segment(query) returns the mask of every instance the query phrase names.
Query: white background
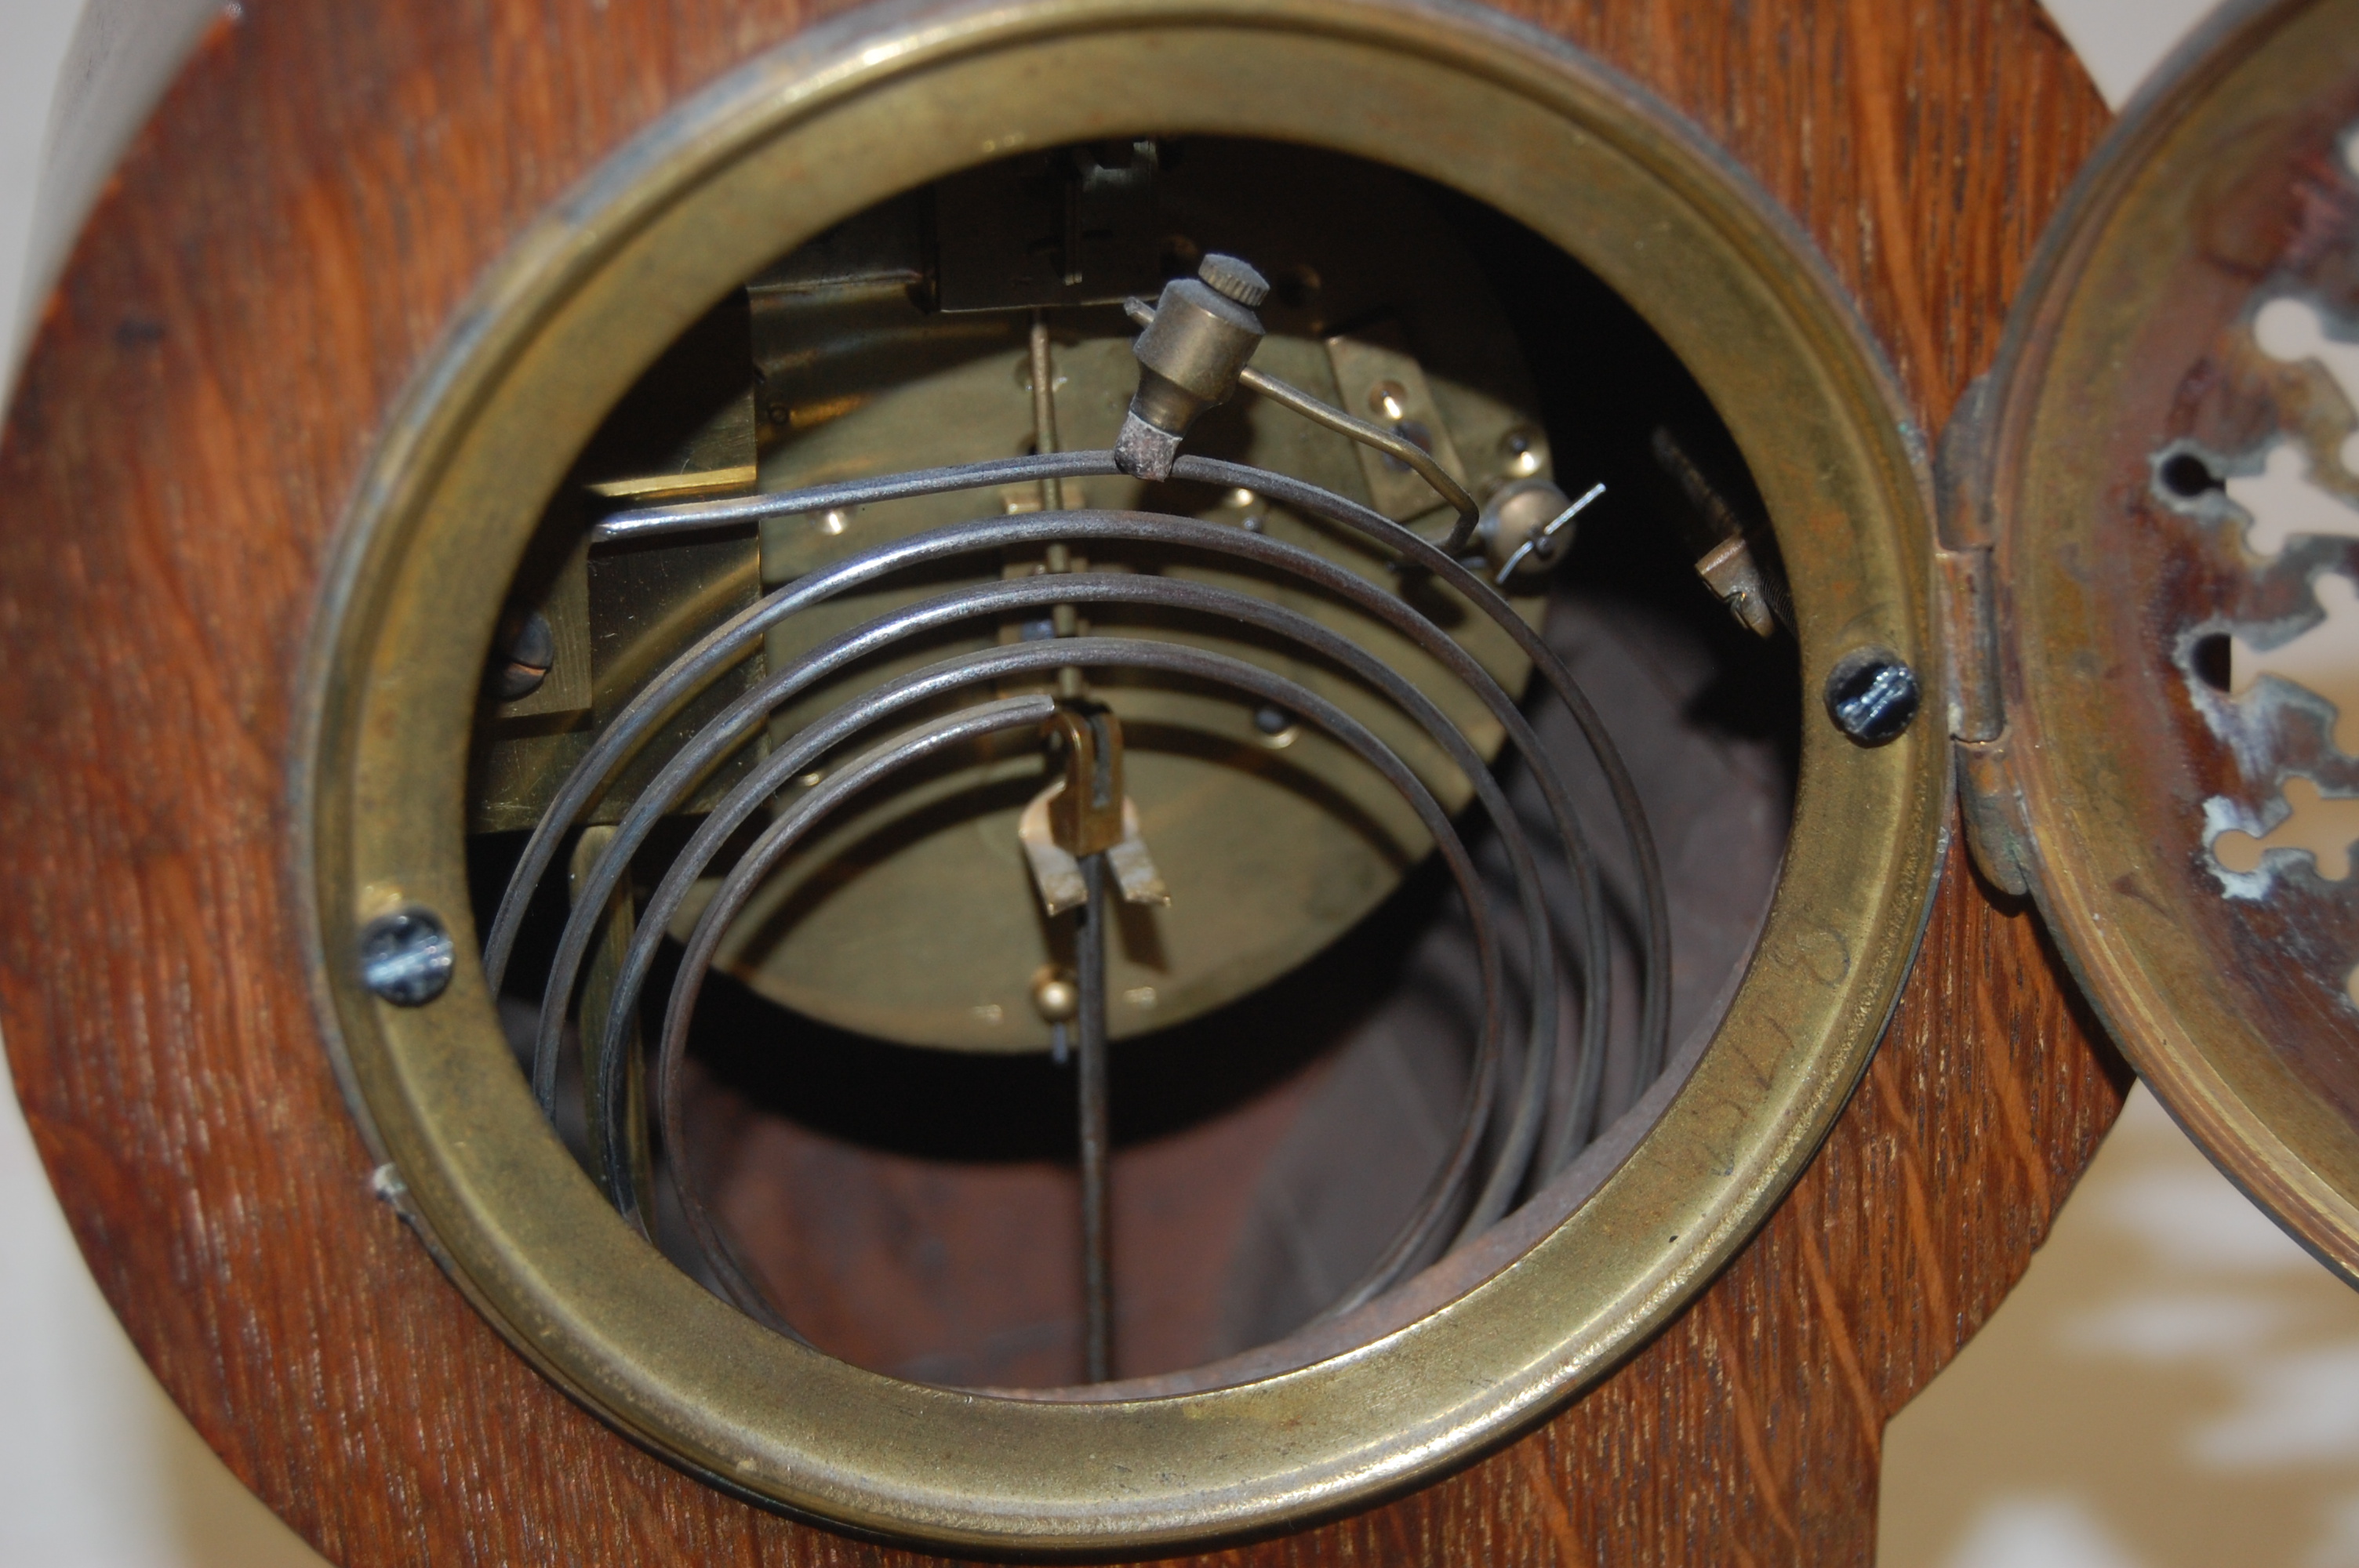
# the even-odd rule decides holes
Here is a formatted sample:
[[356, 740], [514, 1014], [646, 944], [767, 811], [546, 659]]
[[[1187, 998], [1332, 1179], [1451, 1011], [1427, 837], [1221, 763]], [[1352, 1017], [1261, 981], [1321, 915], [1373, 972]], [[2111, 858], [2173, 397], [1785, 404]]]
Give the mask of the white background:
[[[12, 1094], [0, 1087], [0, 1568], [275, 1568], [317, 1561], [236, 1484], [188, 1430], [142, 1367], [83, 1270], [37, 1162]], [[1984, 1358], [1999, 1370], [1983, 1373], [1974, 1353], [1896, 1425], [1886, 1530], [1896, 1552], [1948, 1568], [2134, 1568], [2146, 1560], [2093, 1503], [2065, 1487], [1964, 1498], [1938, 1474], [1914, 1472], [1914, 1449], [1956, 1440], [1943, 1414], [2008, 1386], [1998, 1350]], [[0, 366], [10, 366], [29, 215], [54, 85], [80, 4], [77, 0], [0, 0]], [[2193, 1156], [2148, 1104], [2132, 1111], [2147, 1157], [2170, 1162], [2177, 1198], [2142, 1220], [2168, 1253], [2178, 1227], [2233, 1256], [2285, 1268], [2288, 1244]], [[2049, 0], [2051, 11], [2117, 104], [2180, 34], [2210, 8], [2204, 0]], [[2267, 1449], [2273, 1426], [2322, 1419], [2291, 1390], [2245, 1440]], [[2338, 1553], [2330, 1530], [2306, 1555], [2310, 1563], [2359, 1562], [2359, 1498], [2343, 1522], [2352, 1555]], [[2066, 1246], [2066, 1227], [2034, 1273], [2035, 1284]], [[2335, 1395], [2359, 1395], [2351, 1373]], [[1908, 1509], [1921, 1493], [1923, 1529]], [[2001, 1346], [2004, 1314], [1985, 1338]], [[2002, 1414], [2025, 1408], [2021, 1398], [2001, 1401]]]

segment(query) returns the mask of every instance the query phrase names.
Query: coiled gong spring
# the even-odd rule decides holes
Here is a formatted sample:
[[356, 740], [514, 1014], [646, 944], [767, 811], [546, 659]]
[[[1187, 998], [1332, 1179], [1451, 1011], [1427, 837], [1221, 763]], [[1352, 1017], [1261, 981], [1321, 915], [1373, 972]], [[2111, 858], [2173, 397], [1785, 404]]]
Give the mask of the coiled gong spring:
[[[1158, 898], [1162, 889], [1122, 792], [1120, 725], [1090, 691], [1125, 674], [1216, 687], [1322, 731], [1394, 788], [1431, 838], [1469, 926], [1481, 994], [1467, 1086], [1446, 1156], [1375, 1264], [1327, 1305], [1324, 1318], [1356, 1309], [1485, 1230], [1565, 1166], [1597, 1130], [1614, 977], [1599, 857], [1563, 771], [1518, 701], [1437, 619], [1436, 605], [1489, 619], [1531, 663], [1537, 700], [1562, 705], [1605, 786], [1636, 891], [1627, 924], [1637, 966], [1635, 1081], [1650, 1082], [1665, 1062], [1669, 968], [1667, 902], [1642, 803], [1596, 712], [1558, 654], [1498, 590], [1597, 491], [1533, 534], [1504, 565], [1473, 553], [1484, 520], [1466, 492], [1425, 452], [1248, 366], [1257, 332], [1233, 258], [1214, 256], [1151, 309], [1136, 300], [1142, 388], [1114, 449], [1034, 454], [783, 492], [614, 513], [593, 525], [592, 540], [637, 540], [931, 495], [1040, 484], [1047, 506], [901, 536], [775, 589], [681, 652], [604, 724], [534, 826], [489, 926], [483, 959], [495, 992], [510, 968], [528, 906], [602, 793], [688, 703], [763, 648], [766, 636], [827, 600], [886, 583], [923, 585], [1017, 551], [1041, 554], [1048, 571], [919, 596], [777, 665], [677, 747], [636, 794], [576, 883], [533, 1029], [529, 1076], [541, 1107], [554, 1118], [569, 1022], [581, 1027], [586, 1108], [595, 1143], [623, 1152], [658, 1130], [693, 1242], [730, 1300], [780, 1332], [794, 1335], [715, 1219], [687, 1159], [682, 1077], [691, 1019], [725, 932], [768, 877], [848, 805], [962, 749], [1037, 742], [1046, 767], [1045, 830], [1025, 835], [1045, 905], [1072, 922], [1090, 1379], [1106, 1377], [1112, 1317], [1106, 1264], [1107, 1038], [1103, 948], [1112, 900]], [[1241, 386], [1402, 459], [1458, 513], [1445, 535], [1430, 537], [1343, 495], [1277, 471], [1179, 452], [1190, 418]], [[1272, 598], [1122, 567], [1125, 554], [1218, 558], [1344, 604], [1410, 641], [1459, 681], [1537, 785], [1545, 811], [1520, 815], [1481, 748], [1426, 692], [1348, 636]], [[1060, 483], [1120, 474], [1251, 492], [1364, 540], [1389, 557], [1394, 582], [1374, 581], [1312, 550], [1233, 524], [1157, 512], [1057, 505]], [[1347, 676], [1417, 727], [1468, 781], [1506, 876], [1486, 875], [1476, 839], [1397, 750], [1340, 704], [1264, 665], [1154, 632], [1193, 622], [1251, 634]], [[853, 666], [952, 627], [1018, 618], [1076, 632], [960, 653], [890, 676], [784, 735], [773, 717]], [[602, 1006], [583, 1006], [584, 975], [612, 906], [658, 827], [733, 762], [742, 767], [647, 893]], [[647, 1232], [655, 1199], [646, 1162], [609, 1156], [598, 1172], [618, 1212]], [[708, 891], [659, 1005], [647, 994], [660, 953], [701, 885]], [[1150, 625], [1096, 635], [1064, 607], [1149, 611]], [[1551, 909], [1542, 872], [1550, 856], [1571, 892], [1570, 914]], [[652, 1048], [638, 1044], [643, 1000]]]

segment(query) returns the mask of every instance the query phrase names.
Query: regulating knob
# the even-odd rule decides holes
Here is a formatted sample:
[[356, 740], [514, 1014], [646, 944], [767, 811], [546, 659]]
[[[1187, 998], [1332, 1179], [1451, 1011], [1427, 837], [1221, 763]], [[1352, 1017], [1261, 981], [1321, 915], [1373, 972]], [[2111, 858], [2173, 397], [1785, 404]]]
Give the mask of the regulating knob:
[[1233, 395], [1240, 373], [1263, 339], [1263, 327], [1254, 309], [1268, 294], [1268, 284], [1254, 267], [1239, 258], [1213, 253], [1203, 257], [1197, 277], [1173, 280], [1166, 286], [1150, 319], [1137, 309], [1147, 323], [1133, 347], [1140, 367], [1140, 383], [1114, 446], [1116, 461], [1125, 472], [1155, 481], [1168, 478], [1182, 438], [1198, 416]]
[[1212, 252], [1203, 256], [1198, 270], [1199, 278], [1222, 296], [1248, 309], [1256, 309], [1266, 299], [1271, 286], [1250, 264], [1238, 257]]

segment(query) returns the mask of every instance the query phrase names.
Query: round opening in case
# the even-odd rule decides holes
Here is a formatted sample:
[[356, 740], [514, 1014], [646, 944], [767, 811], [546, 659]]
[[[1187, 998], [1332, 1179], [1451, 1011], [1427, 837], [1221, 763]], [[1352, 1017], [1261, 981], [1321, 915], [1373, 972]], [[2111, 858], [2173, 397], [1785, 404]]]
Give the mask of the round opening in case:
[[1917, 696], [1942, 689], [1918, 468], [1880, 368], [1823, 274], [1769, 208], [1643, 97], [1579, 59], [1459, 15], [1311, 4], [1240, 13], [1000, 8], [897, 29], [857, 16], [717, 88], [527, 236], [383, 446], [326, 630], [307, 806], [321, 943], [351, 1096], [445, 1263], [518, 1348], [639, 1442], [739, 1491], [864, 1530], [993, 1550], [1153, 1547], [1266, 1528], [1374, 1496], [1470, 1455], [1613, 1362], [1731, 1254], [1807, 1159], [1864, 1064], [1911, 956], [1936, 868], [1946, 753]]
[[[1782, 606], [1773, 537], [1737, 448], [1676, 355], [1595, 276], [1514, 221], [1434, 183], [1332, 151], [1229, 137], [1137, 135], [1052, 148], [960, 171], [856, 214], [760, 270], [676, 341], [607, 415], [544, 513], [504, 611], [478, 697], [469, 803], [474, 921], [493, 948], [513, 1044], [582, 1164], [698, 1280], [829, 1354], [904, 1379], [1002, 1389], [1129, 1383], [1223, 1363], [1371, 1303], [1549, 1188], [1715, 1025], [1769, 903], [1790, 815], [1800, 707], [1790, 630], [1725, 601], [1704, 563], [1735, 554]], [[1432, 452], [1479, 510], [1452, 582], [1408, 552], [1450, 535], [1451, 500], [1398, 458], [1245, 386], [1197, 420], [1166, 479], [1124, 472], [1114, 452], [1142, 377], [1136, 308], [1226, 264], [1268, 278], [1251, 367]], [[725, 922], [704, 915], [760, 843], [867, 749], [1018, 693], [1112, 719], [1150, 897], [1112, 883], [1102, 945], [1029, 858], [1071, 758], [1054, 718], [967, 739], [841, 801], [744, 884]], [[1299, 687], [1365, 726], [1451, 820], [1478, 876], [1481, 926], [1409, 795], [1300, 702], [1239, 687], [1223, 661]], [[1561, 694], [1514, 633], [1561, 661]], [[1510, 814], [1494, 820], [1454, 743]], [[1485, 1032], [1484, 950], [1499, 969]], [[612, 739], [664, 704], [628, 750]]]

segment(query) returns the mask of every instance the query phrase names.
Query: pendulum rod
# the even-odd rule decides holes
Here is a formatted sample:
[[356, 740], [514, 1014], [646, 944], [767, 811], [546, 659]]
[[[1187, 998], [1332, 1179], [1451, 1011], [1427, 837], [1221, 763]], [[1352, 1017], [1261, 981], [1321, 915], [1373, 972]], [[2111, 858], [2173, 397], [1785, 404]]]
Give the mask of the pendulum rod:
[[[1106, 985], [1107, 942], [1114, 899], [1120, 877], [1110, 875], [1109, 852], [1126, 852], [1122, 731], [1118, 718], [1099, 705], [1060, 700], [1049, 735], [1063, 773], [1061, 785], [1046, 799], [1050, 838], [1071, 860], [1081, 881], [1075, 931], [1078, 1141], [1081, 1170], [1084, 1310], [1084, 1376], [1093, 1384], [1109, 1379], [1112, 1357], [1112, 1288], [1109, 1254], [1108, 1171], [1111, 1136]], [[1161, 898], [1159, 878], [1153, 891], [1134, 890], [1147, 897]]]
[[[1105, 988], [1105, 929], [1108, 922], [1106, 858], [1102, 850], [1080, 857], [1086, 897], [1077, 914], [1076, 966], [1078, 972], [1077, 1074], [1084, 1294], [1084, 1378], [1093, 1384], [1111, 1377], [1112, 1289], [1109, 1257], [1108, 1166], [1110, 1127]], [[1035, 309], [1030, 319], [1028, 346], [1036, 457], [1058, 452], [1054, 368], [1045, 312]], [[1072, 638], [1081, 630], [1075, 606], [1061, 601], [1051, 608], [1051, 629], [1058, 638]], [[1068, 665], [1058, 670], [1058, 695], [1069, 702], [1082, 697], [1086, 687], [1081, 668]], [[1040, 479], [1041, 506], [1052, 514], [1065, 509], [1062, 479], [1049, 473]], [[1050, 574], [1069, 574], [1074, 566], [1069, 544], [1057, 540], [1046, 547], [1046, 568]], [[1079, 790], [1085, 782], [1074, 775], [1068, 786]], [[1112, 803], [1118, 820], [1119, 797]]]
[[1110, 1110], [1105, 981], [1106, 929], [1112, 915], [1105, 854], [1097, 852], [1081, 859], [1086, 898], [1078, 912], [1076, 962], [1079, 997], [1077, 1064], [1082, 1236], [1085, 1295], [1084, 1355], [1086, 1381], [1102, 1383], [1111, 1377], [1112, 1300], [1109, 1251], [1108, 1175]]

